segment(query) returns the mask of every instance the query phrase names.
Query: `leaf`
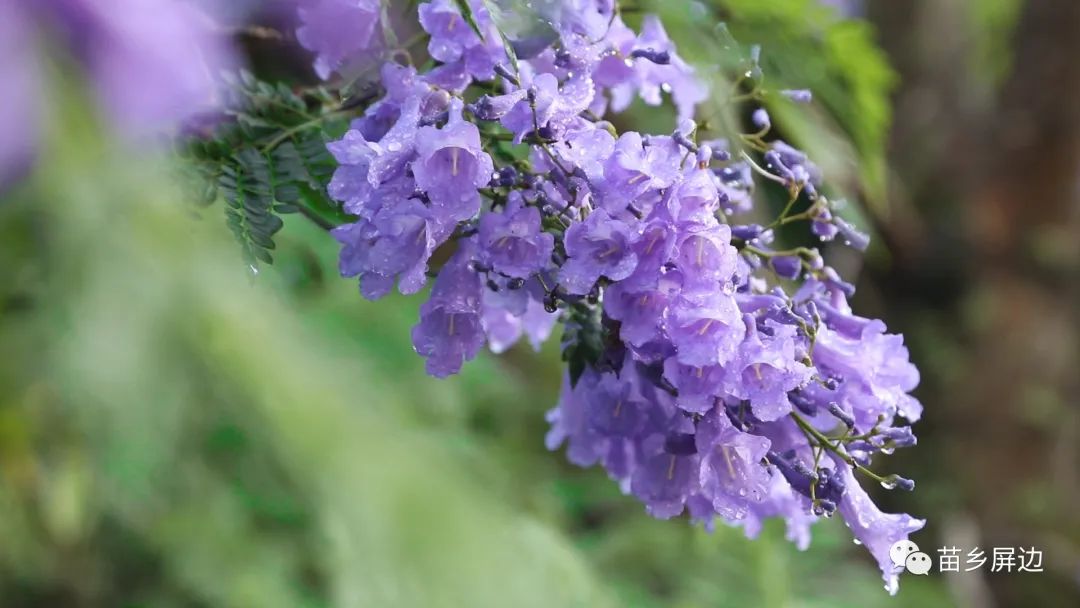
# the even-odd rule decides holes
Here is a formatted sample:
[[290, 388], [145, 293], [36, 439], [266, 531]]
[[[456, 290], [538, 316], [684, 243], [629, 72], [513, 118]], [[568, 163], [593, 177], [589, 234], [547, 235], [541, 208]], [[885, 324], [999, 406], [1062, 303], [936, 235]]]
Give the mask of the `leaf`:
[[[330, 130], [347, 123], [346, 117], [328, 110], [328, 104], [340, 109], [340, 101], [324, 88], [318, 87], [309, 93], [299, 94], [283, 83], [273, 84], [259, 80], [249, 72], [227, 75], [227, 112], [234, 120], [214, 127], [212, 136], [201, 135], [184, 142], [182, 153], [191, 164], [192, 199], [210, 202], [220, 194], [227, 207], [226, 222], [240, 245], [245, 262], [253, 266], [259, 261], [271, 263], [269, 251], [275, 248], [274, 236], [284, 225], [279, 215], [297, 213], [308, 208], [324, 220], [323, 227], [336, 223], [325, 219], [328, 215], [338, 221], [344, 220], [336, 204], [327, 198], [326, 189], [336, 168], [336, 162], [326, 148]], [[309, 100], [322, 108], [308, 110]], [[206, 186], [197, 186], [200, 175]]]
[[482, 41], [485, 37], [476, 20], [472, 9], [467, 0], [454, 0], [455, 5], [457, 6], [462, 16], [470, 27]]
[[571, 309], [566, 321], [562, 341], [562, 357], [567, 364], [571, 386], [575, 386], [586, 369], [593, 366], [599, 361], [604, 349], [603, 329], [598, 311], [583, 305], [577, 305]]
[[282, 220], [273, 214], [275, 184], [273, 170], [266, 157], [253, 147], [247, 145], [231, 157], [231, 163], [223, 166], [218, 186], [227, 205], [226, 216], [228, 225], [241, 246], [246, 262], [253, 265], [259, 260], [268, 263], [273, 263], [269, 251], [275, 248], [273, 237], [283, 226]]
[[[300, 142], [285, 141], [273, 150], [272, 157], [278, 172], [282, 175], [283, 179], [308, 186], [314, 189], [319, 189], [327, 183], [335, 167], [335, 162], [326, 149], [326, 143], [321, 134], [316, 132], [296, 138]], [[292, 202], [281, 199], [285, 202]]]

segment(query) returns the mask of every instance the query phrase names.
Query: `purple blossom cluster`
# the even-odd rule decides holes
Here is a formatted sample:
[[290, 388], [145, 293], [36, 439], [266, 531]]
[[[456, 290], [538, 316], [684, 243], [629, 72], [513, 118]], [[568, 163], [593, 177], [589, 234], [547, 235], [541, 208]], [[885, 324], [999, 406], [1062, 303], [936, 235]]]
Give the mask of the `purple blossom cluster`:
[[[803, 152], [779, 140], [766, 141], [771, 122], [764, 109], [753, 113], [754, 133], [741, 138], [739, 148], [713, 137], [691, 119], [710, 89], [680, 56], [657, 18], [646, 16], [638, 33], [624, 23], [609, 0], [564, 0], [545, 3], [535, 27], [516, 32], [499, 26], [486, 1], [470, 0], [464, 15], [459, 1], [437, 0], [419, 5], [418, 16], [435, 67], [423, 72], [387, 59], [379, 77], [384, 94], [329, 148], [339, 165], [328, 191], [357, 221], [333, 231], [341, 244], [340, 271], [359, 280], [364, 298], [416, 293], [435, 277], [411, 339], [432, 376], [454, 375], [487, 344], [498, 353], [524, 336], [536, 347], [562, 320], [568, 370], [558, 405], [549, 414], [548, 447], [566, 446], [569, 459], [580, 466], [599, 464], [656, 518], [684, 514], [710, 528], [719, 520], [755, 535], [769, 516], [786, 520], [790, 539], [805, 548], [814, 521], [838, 513], [880, 563], [888, 590], [895, 591], [898, 578], [887, 549], [924, 524], [908, 515], [881, 513], [858, 483], [856, 473], [893, 488], [911, 489], [910, 480], [870, 472], [873, 456], [915, 443], [909, 424], [920, 418], [921, 406], [909, 393], [920, 380], [900, 336], [887, 333], [882, 322], [856, 316], [847, 302], [853, 290], [813, 247], [781, 248], [774, 227], [803, 220], [818, 238], [864, 248], [867, 238], [835, 214], [821, 190], [821, 173]], [[319, 50], [316, 66], [323, 75], [373, 38], [371, 18], [354, 31], [306, 11], [307, 28], [329, 29], [308, 45]], [[679, 126], [669, 135], [619, 134], [603, 115], [625, 109], [634, 97], [659, 105], [667, 95], [675, 106]], [[751, 224], [756, 181], [774, 182], [791, 196], [783, 215], [770, 225]], [[319, 9], [375, 12], [376, 3], [321, 1]], [[806, 91], [784, 91], [794, 101], [809, 101]]]

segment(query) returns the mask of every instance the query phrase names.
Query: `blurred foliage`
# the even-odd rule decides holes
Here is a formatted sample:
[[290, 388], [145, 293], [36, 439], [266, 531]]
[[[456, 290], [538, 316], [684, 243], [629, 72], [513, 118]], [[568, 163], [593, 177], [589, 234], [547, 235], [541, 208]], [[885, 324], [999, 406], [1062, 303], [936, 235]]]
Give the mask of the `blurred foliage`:
[[1012, 59], [1011, 48], [1002, 42], [1010, 40], [1022, 6], [1022, 0], [980, 0], [969, 3], [968, 8], [975, 36], [972, 44], [974, 55], [972, 65], [981, 80], [999, 86], [1012, 69]]
[[[899, 605], [882, 591], [877, 568], [835, 520], [818, 525], [811, 550], [801, 554], [783, 538], [782, 526], [769, 525], [756, 542], [727, 527], [710, 534], [681, 520], [655, 521], [597, 470], [579, 470], [543, 448], [544, 413], [555, 401], [562, 372], [555, 340], [538, 355], [519, 347], [500, 359], [483, 355], [450, 381], [429, 379], [407, 341], [421, 298], [363, 302], [353, 282], [336, 278], [334, 242], [304, 216], [289, 214], [274, 237], [278, 263], [251, 275], [216, 217], [194, 221], [164, 168], [115, 148], [70, 95], [54, 113], [51, 142], [30, 182], [0, 203], [0, 595], [4, 606], [292, 606], [303, 607], [572, 606], [595, 607], [856, 606]], [[861, 25], [843, 26], [807, 2], [786, 2], [809, 16], [804, 21], [743, 1], [732, 27], [743, 40], [763, 42], [784, 86], [817, 87], [838, 77], [845, 85], [822, 100], [858, 117], [850, 128], [859, 154], [873, 159], [888, 116], [884, 98], [891, 78]], [[906, 576], [899, 600], [908, 606], [946, 604], [940, 581]], [[695, 32], [685, 20], [668, 26], [678, 38]], [[832, 48], [820, 65], [800, 63]]]
[[676, 2], [654, 2], [684, 54], [700, 65], [713, 65], [723, 53], [728, 36], [717, 27], [721, 22], [740, 44], [761, 46], [761, 64], [769, 90], [810, 89], [816, 102], [810, 106], [796, 105], [780, 95], [770, 95], [767, 105], [783, 135], [808, 151], [839, 191], [835, 198], [862, 198], [878, 213], [883, 212], [886, 182], [886, 144], [891, 118], [890, 94], [897, 79], [874, 39], [874, 29], [863, 20], [841, 19], [834, 9], [815, 0], [712, 0], [708, 3]]

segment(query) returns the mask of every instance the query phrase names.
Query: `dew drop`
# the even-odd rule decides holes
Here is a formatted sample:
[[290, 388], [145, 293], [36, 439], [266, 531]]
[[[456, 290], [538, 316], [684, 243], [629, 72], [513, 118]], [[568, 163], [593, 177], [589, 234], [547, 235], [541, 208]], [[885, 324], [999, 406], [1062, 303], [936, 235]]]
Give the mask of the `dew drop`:
[[396, 152], [401, 150], [402, 146], [400, 142], [395, 141], [391, 142], [387, 145], [387, 150], [391, 152]]

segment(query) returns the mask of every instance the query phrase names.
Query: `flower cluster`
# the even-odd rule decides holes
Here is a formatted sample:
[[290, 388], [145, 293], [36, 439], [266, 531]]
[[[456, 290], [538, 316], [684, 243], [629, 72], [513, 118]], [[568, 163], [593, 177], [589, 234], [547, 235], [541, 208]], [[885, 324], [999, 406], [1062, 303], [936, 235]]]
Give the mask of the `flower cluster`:
[[[769, 136], [770, 120], [763, 108], [753, 113], [754, 132], [737, 137], [738, 146], [713, 137], [691, 119], [709, 87], [679, 55], [657, 18], [646, 15], [638, 33], [626, 25], [608, 0], [567, 0], [545, 3], [533, 26], [518, 32], [498, 26], [488, 2], [436, 0], [418, 6], [434, 68], [423, 72], [387, 59], [380, 72], [383, 95], [329, 148], [340, 165], [328, 190], [357, 221], [333, 231], [342, 246], [340, 271], [358, 277], [364, 297], [417, 293], [436, 276], [411, 338], [432, 375], [443, 377], [457, 372], [487, 344], [498, 353], [525, 335], [535, 346], [564, 321], [564, 353], [569, 364], [559, 404], [550, 413], [549, 448], [565, 445], [571, 462], [584, 466], [599, 464], [655, 517], [689, 516], [711, 528], [717, 519], [756, 535], [765, 517], [785, 518], [791, 539], [805, 547], [813, 521], [837, 512], [880, 563], [889, 589], [897, 587], [888, 547], [923, 525], [911, 516], [880, 513], [856, 480], [856, 472], [891, 488], [914, 485], [903, 477], [878, 475], [868, 470], [873, 456], [915, 443], [908, 423], [918, 420], [921, 405], [908, 394], [919, 380], [900, 336], [888, 334], [882, 322], [855, 316], [847, 302], [853, 290], [814, 248], [777, 246], [774, 228], [802, 220], [819, 239], [865, 248], [867, 237], [833, 213], [817, 168], [802, 151]], [[625, 109], [634, 97], [659, 105], [667, 95], [676, 107], [679, 127], [667, 135], [620, 134], [602, 116]], [[736, 220], [754, 213], [755, 180], [773, 182], [791, 197], [781, 216], [767, 226]], [[318, 67], [341, 62], [342, 49], [320, 49]], [[808, 91], [784, 91], [794, 101], [808, 101]], [[352, 42], [371, 37], [369, 23]]]

